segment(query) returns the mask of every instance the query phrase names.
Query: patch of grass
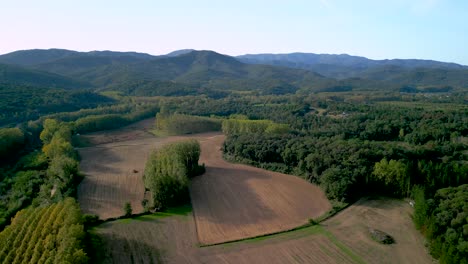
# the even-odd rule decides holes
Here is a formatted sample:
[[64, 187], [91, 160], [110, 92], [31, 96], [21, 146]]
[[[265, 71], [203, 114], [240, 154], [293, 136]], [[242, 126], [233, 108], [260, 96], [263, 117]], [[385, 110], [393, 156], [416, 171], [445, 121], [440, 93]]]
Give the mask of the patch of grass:
[[192, 213], [192, 208], [191, 204], [187, 204], [181, 206], [169, 208], [163, 212], [174, 215], [190, 215], [188, 214]]
[[351, 205], [351, 203], [347, 203], [334, 200], [331, 200], [332, 209], [324, 214], [315, 219], [309, 219], [314, 221], [317, 223], [323, 222], [324, 221], [335, 215], [346, 208]]
[[280, 233], [262, 235], [255, 237], [229, 242], [222, 243], [215, 245], [200, 245], [200, 247], [213, 246], [220, 246], [224, 248], [230, 247], [240, 243], [256, 243], [261, 242], [265, 240], [272, 239], [278, 239], [282, 240], [289, 239], [297, 239], [313, 235], [322, 235], [329, 239], [332, 243], [352, 259], [355, 263], [364, 264], [366, 263], [361, 257], [356, 254], [349, 248], [341, 242], [330, 232], [323, 227], [318, 224], [312, 225], [308, 224], [303, 226], [296, 228], [292, 230], [279, 232]]
[[334, 243], [337, 247], [351, 258], [355, 263], [364, 264], [366, 263], [361, 257], [356, 254], [349, 248], [337, 239], [332, 233], [320, 226], [318, 227], [321, 229], [322, 229], [320, 233], [327, 237], [330, 241]]
[[281, 231], [274, 233], [270, 234], [266, 234], [242, 239], [215, 244], [203, 245], [199, 245], [200, 247], [219, 246], [227, 247], [233, 245], [240, 243], [255, 243], [263, 241], [269, 239], [289, 239], [294, 238], [294, 239], [303, 237], [319, 233], [321, 229], [315, 228], [319, 226], [317, 225], [307, 224], [300, 226], [293, 229]]
[[152, 220], [173, 216], [187, 216], [191, 214], [192, 210], [192, 206], [189, 204], [185, 205], [184, 205], [176, 207], [172, 207], [160, 212], [155, 212], [157, 213], [143, 215], [131, 218], [131, 219], [141, 221], [154, 221]]
[[115, 220], [115, 222], [124, 224], [128, 224], [132, 222], [132, 218], [125, 218], [121, 219]]

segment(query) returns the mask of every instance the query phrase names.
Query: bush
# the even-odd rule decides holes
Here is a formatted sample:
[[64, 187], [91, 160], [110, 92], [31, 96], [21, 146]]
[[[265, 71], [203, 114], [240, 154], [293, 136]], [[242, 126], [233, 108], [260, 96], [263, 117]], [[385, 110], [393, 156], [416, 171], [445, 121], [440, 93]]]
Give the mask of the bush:
[[129, 202], [127, 202], [125, 203], [123, 208], [125, 217], [129, 217], [131, 216], [133, 211], [132, 208], [131, 203]]

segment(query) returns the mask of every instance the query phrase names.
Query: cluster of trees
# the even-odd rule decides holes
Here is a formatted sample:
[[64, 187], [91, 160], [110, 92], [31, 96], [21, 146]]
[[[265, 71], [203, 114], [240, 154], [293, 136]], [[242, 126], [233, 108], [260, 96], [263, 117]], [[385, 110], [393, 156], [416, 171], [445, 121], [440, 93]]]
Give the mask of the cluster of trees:
[[92, 115], [88, 115], [80, 118], [71, 123], [75, 132], [80, 133], [84, 133], [118, 128], [152, 116], [160, 109], [157, 105], [145, 105], [142, 107], [134, 107], [130, 112], [123, 114], [112, 114]]
[[11, 217], [19, 210], [29, 205], [37, 195], [40, 190], [40, 186], [44, 183], [45, 174], [48, 166], [48, 161], [46, 156], [40, 152], [33, 152], [24, 156], [16, 163], [14, 167], [10, 169], [6, 168], [0, 169], [0, 195], [3, 199], [0, 199], [0, 230], [9, 223]]
[[[274, 122], [278, 117], [292, 129], [286, 134], [270, 134], [253, 130], [244, 130], [240, 133], [229, 133], [223, 147], [224, 154], [227, 158], [272, 170], [284, 172], [301, 176], [321, 186], [330, 199], [351, 201], [370, 194], [387, 195], [399, 197], [417, 197], [419, 190], [423, 190], [423, 198], [430, 198], [426, 203], [417, 198], [416, 206], [424, 206], [424, 214], [415, 214], [415, 222], [422, 220], [422, 230], [430, 229], [427, 235], [431, 241], [431, 253], [445, 263], [457, 263], [466, 258], [466, 241], [460, 237], [463, 232], [458, 223], [462, 217], [466, 217], [468, 207], [459, 207], [455, 210], [436, 209], [438, 203], [443, 207], [448, 203], [463, 204], [443, 197], [451, 197], [446, 190], [441, 188], [461, 186], [468, 183], [468, 166], [467, 159], [468, 115], [466, 107], [454, 104], [440, 106], [436, 104], [420, 103], [413, 106], [402, 104], [367, 104], [335, 101], [337, 100], [317, 101], [297, 98], [286, 103], [278, 101], [260, 106], [256, 109], [248, 106], [244, 107], [246, 116], [261, 118], [271, 117]], [[466, 206], [466, 186], [457, 190], [458, 201], [463, 198]], [[449, 230], [426, 221], [454, 224]]]
[[415, 207], [414, 218], [416, 226], [424, 232], [430, 243], [429, 249], [432, 255], [437, 258], [442, 264], [449, 263], [468, 263], [468, 183], [457, 187], [452, 187], [440, 189], [433, 195], [428, 194], [422, 187], [415, 190]]
[[19, 210], [31, 204], [38, 206], [55, 202], [60, 201], [67, 197], [75, 195], [76, 187], [81, 180], [78, 168], [78, 155], [71, 143], [72, 129], [71, 124], [51, 119], [45, 119], [43, 126], [44, 128], [40, 134], [40, 138], [43, 143], [42, 152], [35, 150], [23, 156], [13, 165], [5, 166], [0, 169], [0, 194], [2, 198], [0, 201], [0, 228], [9, 223], [10, 218]]
[[46, 171], [46, 182], [41, 186], [41, 190], [38, 198], [38, 202], [45, 203], [43, 202], [59, 201], [66, 197], [73, 196], [76, 190], [76, 187], [82, 178], [78, 170], [78, 154], [71, 143], [72, 131], [72, 126], [68, 123], [62, 122], [52, 119], [45, 119], [43, 126], [44, 128], [40, 135], [43, 145], [42, 150], [50, 162]]
[[156, 129], [160, 130], [172, 135], [189, 134], [206, 132], [213, 131], [219, 131], [221, 128], [221, 120], [214, 118], [181, 114], [176, 113], [172, 114], [163, 111], [156, 114]]
[[422, 185], [432, 190], [449, 186], [455, 186], [468, 182], [468, 165], [462, 161], [466, 159], [463, 153], [464, 149], [444, 144], [440, 146], [428, 145], [417, 145], [413, 146], [394, 142], [364, 141], [359, 139], [344, 139], [340, 136], [326, 137], [303, 136], [294, 134], [282, 135], [270, 135], [262, 133], [232, 135], [227, 137], [223, 149], [226, 157], [241, 162], [265, 168], [293, 174], [301, 176], [322, 186], [330, 199], [355, 199], [374, 190], [390, 195], [403, 196], [409, 196], [414, 185]]
[[144, 174], [144, 183], [146, 188], [152, 192], [152, 207], [159, 209], [166, 208], [170, 206], [180, 205], [189, 201], [189, 195], [188, 191], [189, 179], [204, 172], [204, 165], [200, 166], [198, 162], [200, 154], [200, 146], [198, 141], [192, 139], [180, 142], [171, 143], [151, 153], [147, 161]]
[[284, 124], [278, 124], [270, 120], [257, 120], [235, 119], [225, 119], [222, 124], [222, 130], [224, 134], [229, 135], [235, 134], [254, 133], [278, 134], [282, 134], [287, 133], [289, 129], [288, 125]]
[[0, 131], [0, 159], [8, 158], [10, 156], [15, 156], [22, 148], [24, 144], [24, 133], [18, 128], [1, 128]]
[[84, 246], [83, 242], [85, 235], [80, 208], [77, 202], [71, 198], [67, 199], [49, 206], [41, 207], [31, 207], [23, 210], [17, 213], [11, 224], [0, 233], [0, 258], [5, 263], [87, 263], [88, 258], [84, 250]]

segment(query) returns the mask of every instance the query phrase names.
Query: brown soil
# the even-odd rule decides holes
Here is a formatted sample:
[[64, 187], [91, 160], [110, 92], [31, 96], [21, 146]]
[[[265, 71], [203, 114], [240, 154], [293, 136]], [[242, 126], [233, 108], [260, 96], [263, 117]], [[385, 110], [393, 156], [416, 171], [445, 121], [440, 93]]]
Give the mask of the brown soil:
[[150, 138], [153, 138], [153, 135], [148, 131], [154, 129], [155, 123], [155, 118], [150, 118], [137, 122], [125, 127], [119, 129], [104, 131], [95, 132], [84, 135], [77, 136], [83, 138], [86, 143], [94, 146], [103, 144], [120, 142], [125, 141]]
[[194, 178], [191, 188], [191, 195], [199, 241], [202, 244], [214, 244], [288, 230], [307, 223], [309, 218], [315, 218], [327, 212], [331, 207], [322, 190], [318, 187], [298, 177], [272, 172], [250, 166], [229, 163], [224, 160], [220, 149], [225, 136], [219, 135], [204, 140], [200, 140], [202, 149], [200, 162], [206, 164], [206, 173], [199, 177]]
[[208, 247], [198, 247], [195, 226], [192, 214], [185, 216], [177, 215], [163, 218], [151, 216], [146, 216], [106, 223], [93, 230], [100, 235], [104, 242], [104, 247], [102, 252], [105, 257], [104, 263], [225, 263], [243, 264], [256, 263], [310, 263], [314, 264], [329, 263], [356, 263], [348, 254], [344, 252], [326, 235], [322, 232], [318, 231], [314, 227], [278, 235], [269, 238]]
[[[422, 263], [431, 263], [432, 259], [424, 246], [423, 237], [415, 228], [411, 218], [412, 208], [406, 201], [385, 198], [377, 199], [369, 199], [362, 199], [334, 217], [326, 221], [324, 225], [341, 241], [362, 257], [367, 263], [409, 263], [413, 264]], [[394, 238], [395, 243], [390, 245], [383, 245], [372, 239], [368, 229], [379, 229], [388, 234]]]
[[[187, 137], [180, 136], [157, 138], [146, 131], [154, 124], [154, 119], [142, 121], [121, 129], [90, 134], [81, 136], [94, 143], [96, 146], [80, 148], [78, 150], [81, 157], [80, 168], [85, 177], [78, 187], [78, 200], [84, 213], [98, 215], [100, 219], [105, 219], [122, 216], [124, 214], [123, 207], [126, 202], [130, 202], [134, 213], [141, 213], [143, 209], [141, 202], [145, 197], [145, 190], [142, 178], [146, 161], [151, 151], [167, 143], [183, 139]], [[206, 136], [213, 135], [208, 133]]]

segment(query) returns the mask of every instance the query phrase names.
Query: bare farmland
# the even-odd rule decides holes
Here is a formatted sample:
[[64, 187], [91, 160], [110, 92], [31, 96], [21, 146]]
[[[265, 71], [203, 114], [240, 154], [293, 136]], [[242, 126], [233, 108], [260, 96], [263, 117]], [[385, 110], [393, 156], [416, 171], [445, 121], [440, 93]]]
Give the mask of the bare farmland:
[[220, 135], [200, 141], [202, 149], [200, 161], [205, 163], [207, 169], [205, 174], [192, 180], [191, 195], [198, 237], [201, 244], [214, 244], [267, 234], [290, 229], [307, 223], [308, 219], [318, 217], [330, 209], [331, 205], [320, 188], [297, 177], [268, 171], [261, 169], [239, 164], [234, 164], [224, 161], [220, 149], [225, 136]]
[[147, 132], [154, 123], [154, 119], [149, 119], [118, 130], [101, 132], [83, 136], [94, 145], [91, 147], [80, 148], [79, 152], [82, 159], [80, 163], [80, 170], [85, 174], [85, 178], [78, 187], [78, 198], [81, 208], [85, 213], [98, 215], [102, 219], [117, 217], [123, 215], [123, 206], [126, 202], [130, 202], [134, 213], [141, 213], [143, 209], [140, 202], [144, 199], [145, 192], [142, 177], [146, 161], [148, 156], [151, 151], [166, 143], [182, 139], [184, 137], [173, 137], [157, 138]]
[[[362, 199], [334, 217], [326, 221], [324, 224], [336, 237], [364, 259], [367, 263], [409, 263], [413, 264], [422, 263], [431, 263], [432, 259], [424, 246], [423, 237], [415, 228], [411, 218], [412, 208], [408, 203], [401, 200], [389, 199]], [[389, 245], [382, 245], [371, 239], [369, 232], [369, 228], [377, 229], [386, 232], [394, 238], [396, 243]]]
[[333, 238], [328, 232], [319, 226], [315, 226], [300, 230], [272, 236], [264, 239], [257, 239], [224, 245], [205, 247], [198, 247], [195, 225], [191, 213], [187, 211], [187, 215], [178, 214], [165, 217], [159, 214], [138, 217], [134, 219], [119, 220], [103, 224], [93, 231], [104, 240], [104, 263], [237, 263], [241, 264], [256, 263], [317, 263], [361, 263], [360, 258], [347, 249]]

